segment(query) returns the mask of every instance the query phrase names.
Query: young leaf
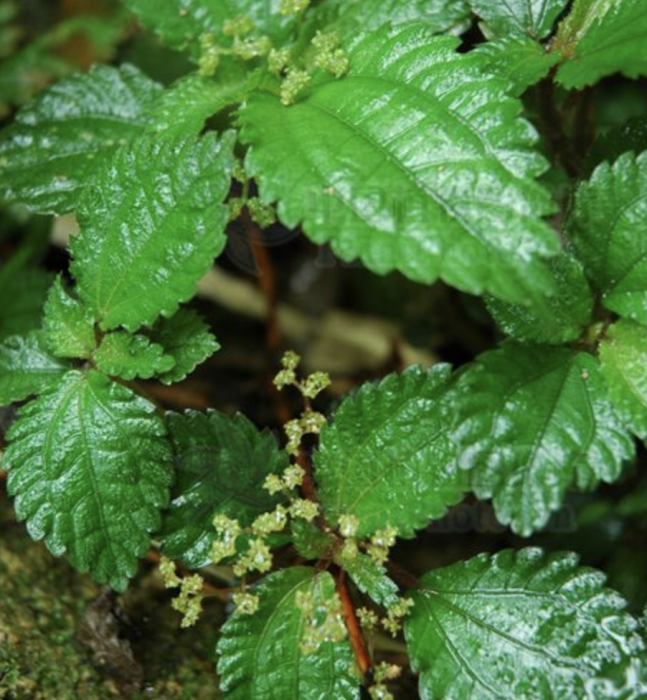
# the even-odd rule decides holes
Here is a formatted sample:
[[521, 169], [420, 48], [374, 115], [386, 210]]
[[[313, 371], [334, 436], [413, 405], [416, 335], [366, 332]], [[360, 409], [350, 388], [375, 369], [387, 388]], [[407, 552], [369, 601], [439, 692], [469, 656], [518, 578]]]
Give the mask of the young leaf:
[[388, 24], [395, 26], [413, 21], [422, 22], [432, 33], [461, 33], [457, 30], [466, 30], [470, 23], [470, 10], [467, 0], [410, 0], [406, 3], [399, 0], [328, 0], [317, 7], [315, 16], [318, 24], [324, 25], [324, 31], [334, 31], [342, 38], [351, 38], [362, 32], [376, 29]]
[[546, 168], [544, 160], [532, 149], [536, 135], [528, 123], [518, 118], [520, 103], [505, 94], [507, 84], [483, 72], [483, 58], [454, 52], [459, 40], [433, 36], [423, 24], [409, 24], [393, 29], [388, 27], [362, 34], [348, 52], [351, 69], [341, 81], [320, 77], [295, 105], [284, 107], [276, 96], [260, 92], [251, 96], [240, 112], [241, 139], [251, 145], [246, 158], [246, 171], [258, 179], [264, 200], [278, 202], [278, 216], [288, 228], [303, 224], [306, 234], [319, 244], [330, 240], [334, 251], [345, 261], [359, 256], [371, 270], [382, 275], [396, 268], [416, 281], [431, 282], [440, 278], [464, 291], [483, 293], [526, 304], [532, 295], [544, 297], [551, 284], [541, 256], [558, 252], [558, 240], [541, 217], [554, 209], [548, 193], [532, 179]]
[[160, 524], [159, 510], [167, 505], [172, 475], [170, 463], [171, 456], [163, 423], [155, 414], [154, 406], [97, 372], [84, 373], [73, 371], [54, 387], [24, 407], [8, 434], [9, 445], [4, 454], [2, 467], [9, 470], [8, 487], [14, 498], [18, 520], [26, 520], [30, 535], [37, 540], [43, 539], [54, 556], [66, 553], [71, 563], [81, 571], [89, 571], [98, 582], [106, 582], [121, 592], [137, 569], [137, 558], [146, 552], [150, 543], [149, 533], [158, 529]]
[[79, 358], [86, 358], [91, 355], [96, 345], [95, 331], [92, 316], [86, 307], [67, 293], [59, 276], [51, 288], [44, 307], [44, 314], [43, 325], [46, 341], [53, 354], [58, 357]]
[[165, 554], [172, 559], [180, 559], [193, 569], [210, 563], [210, 551], [216, 535], [212, 520], [216, 514], [223, 514], [238, 520], [242, 527], [249, 527], [257, 516], [274, 508], [280, 500], [262, 487], [269, 473], [282, 473], [288, 464], [286, 453], [279, 450], [275, 439], [269, 431], [261, 432], [241, 414], [230, 416], [213, 410], [205, 414], [189, 411], [184, 415], [169, 413], [167, 423], [173, 446], [177, 477], [169, 510], [165, 513], [162, 531], [160, 536]]
[[593, 309], [593, 297], [580, 262], [566, 252], [551, 259], [548, 264], [553, 272], [557, 293], [548, 299], [546, 307], [528, 307], [521, 305], [515, 305], [493, 299], [487, 299], [487, 305], [497, 324], [503, 331], [517, 340], [553, 344], [561, 344], [575, 341], [581, 337], [584, 328], [591, 320]]
[[531, 86], [536, 84], [546, 76], [560, 58], [553, 53], [547, 52], [541, 44], [529, 37], [513, 37], [503, 36], [494, 40], [486, 42], [477, 46], [475, 52], [484, 59], [484, 68], [489, 71], [505, 79], [510, 85], [510, 94], [520, 96]]
[[158, 379], [165, 384], [170, 384], [181, 381], [194, 370], [196, 366], [204, 361], [218, 350], [220, 346], [206, 324], [196, 312], [185, 308], [180, 310], [169, 319], [160, 319], [151, 332], [151, 339], [162, 346], [166, 354], [171, 356], [175, 361], [175, 365], [169, 370], [158, 375]]
[[122, 330], [105, 336], [94, 356], [97, 367], [107, 374], [121, 378], [129, 381], [135, 378], [149, 379], [154, 376], [162, 374], [172, 369], [175, 365], [175, 361], [172, 356], [165, 354], [165, 349], [157, 343], [153, 342], [147, 337], [139, 334], [133, 335]]
[[619, 422], [609, 400], [597, 361], [591, 355], [562, 348], [507, 343], [499, 349], [482, 354], [459, 378], [456, 387], [447, 398], [454, 415], [453, 437], [458, 443], [460, 465], [471, 470], [471, 485], [478, 498], [492, 498], [498, 519], [524, 537], [546, 524], [551, 514], [561, 506], [566, 491], [574, 483], [583, 488], [592, 488], [601, 480], [612, 482], [619, 477], [624, 460], [632, 456], [634, 447], [632, 439]]
[[497, 36], [520, 37], [528, 36], [538, 40], [543, 39], [550, 33], [557, 18], [567, 5], [569, 0], [506, 0], [502, 2], [491, 2], [491, 0], [469, 0], [475, 13], [485, 21], [488, 32]]
[[571, 14], [561, 25], [553, 47], [554, 51], [560, 52], [564, 62], [557, 73], [557, 80], [567, 89], [580, 89], [616, 72], [621, 72], [631, 79], [647, 73], [647, 53], [644, 49], [644, 42], [647, 35], [647, 16], [643, 0], [576, 0]]
[[647, 438], [647, 328], [626, 320], [620, 320], [609, 328], [599, 351], [602, 373], [607, 383], [609, 396], [622, 420], [630, 427], [633, 432], [644, 440]]
[[450, 368], [446, 365], [438, 365], [427, 371], [414, 367], [400, 375], [392, 374], [378, 384], [366, 384], [355, 394], [344, 400], [335, 414], [332, 423], [321, 430], [319, 450], [313, 456], [322, 506], [331, 522], [335, 524], [341, 515], [355, 515], [359, 521], [357, 537], [369, 536], [388, 525], [397, 528], [399, 536], [411, 537], [416, 529], [423, 527], [432, 519], [442, 516], [447, 508], [461, 499], [467, 487], [465, 475], [453, 465], [455, 451], [447, 428], [449, 419], [442, 399], [450, 380]]
[[242, 102], [254, 85], [254, 77], [242, 71], [231, 80], [224, 82], [194, 74], [182, 78], [165, 91], [150, 113], [150, 132], [166, 138], [175, 138], [192, 135], [199, 135], [203, 129], [207, 119], [228, 107]]
[[614, 698], [639, 700], [647, 691], [647, 687], [637, 676], [644, 667], [644, 644], [637, 621], [625, 612], [626, 603], [617, 593], [604, 587], [604, 575], [591, 569], [578, 567], [576, 555], [560, 553], [550, 554], [530, 548], [515, 552], [507, 550], [492, 556], [484, 554], [463, 562], [431, 572], [422, 578], [423, 588], [410, 594], [415, 604], [405, 623], [405, 635], [414, 670], [420, 671], [420, 695], [428, 700], [443, 700], [447, 698], [478, 698], [482, 700], [515, 700], [526, 697], [535, 700]]
[[370, 597], [374, 602], [387, 608], [397, 603], [399, 598], [397, 585], [387, 576], [384, 568], [378, 564], [369, 556], [358, 552], [354, 558], [343, 560], [343, 566], [345, 570], [359, 589]]
[[229, 46], [232, 38], [223, 32], [225, 22], [242, 16], [252, 19], [256, 26], [256, 34], [267, 35], [277, 47], [289, 39], [296, 21], [296, 15], [284, 15], [280, 13], [281, 0], [219, 0], [215, 3], [211, 0], [167, 0], [162, 4], [157, 0], [123, 0], [124, 5], [134, 12], [143, 25], [157, 33], [166, 45], [172, 48], [188, 52], [196, 61], [200, 58], [201, 50], [200, 40], [203, 35], [213, 35], [221, 45]]
[[141, 138], [131, 147], [120, 150], [108, 167], [97, 175], [95, 183], [83, 199], [78, 214], [81, 234], [73, 239], [70, 246], [74, 259], [71, 269], [77, 280], [80, 297], [93, 310], [103, 329], [112, 329], [120, 325], [133, 332], [142, 325], [152, 325], [159, 315], [169, 316], [195, 293], [196, 283], [225, 245], [224, 229], [229, 214], [223, 202], [229, 188], [234, 133], [229, 132], [219, 141], [212, 133], [199, 140], [162, 141], [152, 138]]
[[38, 331], [33, 331], [26, 335], [8, 337], [0, 346], [0, 406], [7, 405], [15, 401], [23, 400], [29, 396], [40, 393], [57, 384], [69, 369], [69, 364], [54, 357], [48, 351], [42, 332]]
[[612, 166], [604, 162], [596, 169], [588, 182], [583, 182], [578, 188], [566, 227], [567, 232], [594, 288], [602, 292], [602, 303], [606, 308], [647, 325], [647, 238], [644, 233], [647, 222], [647, 151], [637, 157], [632, 153], [625, 153]]
[[234, 614], [222, 628], [222, 635], [217, 648], [219, 657], [218, 672], [221, 679], [221, 688], [229, 700], [333, 700], [359, 700], [359, 678], [352, 672], [353, 660], [349, 641], [325, 641], [314, 651], [301, 650], [304, 639], [310, 633], [313, 622], [296, 603], [299, 594], [311, 595], [315, 608], [324, 609], [335, 600], [335, 583], [328, 572], [317, 573], [314, 568], [293, 567], [269, 575], [251, 590], [259, 599], [259, 610], [252, 615]]
[[23, 204], [34, 212], [62, 214], [75, 208], [83, 189], [111, 158], [118, 148], [141, 133], [148, 121], [147, 111], [163, 89], [132, 66], [123, 66], [119, 69], [106, 66], [95, 66], [89, 73], [72, 75], [49, 88], [18, 113], [15, 123], [4, 131], [4, 140], [0, 145], [0, 190], [7, 201]]

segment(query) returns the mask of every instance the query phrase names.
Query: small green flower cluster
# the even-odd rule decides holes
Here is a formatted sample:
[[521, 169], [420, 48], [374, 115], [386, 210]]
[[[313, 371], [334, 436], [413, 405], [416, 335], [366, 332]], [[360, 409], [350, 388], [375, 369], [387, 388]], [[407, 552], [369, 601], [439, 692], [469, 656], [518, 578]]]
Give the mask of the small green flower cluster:
[[162, 556], [159, 566], [159, 570], [166, 588], [180, 587], [180, 593], [172, 602], [172, 607], [183, 615], [181, 626], [185, 628], [193, 626], [198, 619], [202, 610], [203, 591], [204, 580], [198, 573], [182, 578], [177, 576], [175, 563]]
[[382, 662], [374, 668], [374, 675], [375, 683], [369, 689], [369, 693], [372, 700], [394, 700], [393, 696], [388, 690], [386, 686], [387, 682], [397, 679], [401, 675], [402, 669], [399, 665]]
[[318, 434], [326, 421], [325, 417], [320, 413], [311, 409], [308, 402], [315, 398], [330, 385], [331, 381], [329, 375], [323, 372], [316, 372], [311, 374], [302, 381], [298, 380], [296, 371], [301, 359], [294, 351], [287, 351], [282, 358], [282, 368], [275, 377], [274, 384], [280, 391], [287, 386], [293, 386], [298, 389], [306, 400], [307, 404], [300, 417], [286, 423], [284, 427], [288, 439], [288, 443], [285, 449], [290, 455], [297, 455], [304, 435], [309, 434]]
[[226, 21], [223, 26], [223, 34], [233, 38], [232, 46], [228, 47], [219, 45], [213, 33], [204, 33], [200, 38], [201, 55], [199, 61], [199, 70], [200, 74], [207, 77], [212, 76], [216, 73], [222, 56], [228, 55], [237, 57], [245, 61], [267, 56], [272, 49], [272, 43], [268, 36], [253, 37], [247, 36], [257, 29], [256, 25], [248, 16], [239, 16]]

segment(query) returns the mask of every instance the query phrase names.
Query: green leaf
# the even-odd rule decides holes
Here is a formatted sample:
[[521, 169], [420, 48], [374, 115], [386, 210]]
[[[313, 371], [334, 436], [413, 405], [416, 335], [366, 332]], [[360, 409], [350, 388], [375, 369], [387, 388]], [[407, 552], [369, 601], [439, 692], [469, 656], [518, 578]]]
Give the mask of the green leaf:
[[142, 325], [152, 325], [159, 315], [170, 316], [195, 293], [197, 282], [225, 245], [224, 229], [228, 219], [228, 209], [222, 204], [229, 190], [234, 134], [230, 131], [219, 141], [212, 133], [199, 140], [168, 141], [142, 137], [129, 148], [121, 149], [107, 168], [97, 175], [94, 185], [83, 198], [78, 214], [81, 234], [72, 240], [71, 249], [74, 259], [71, 269], [77, 280], [80, 298], [93, 310], [103, 329], [112, 329], [120, 325], [133, 332]]
[[161, 136], [174, 138], [200, 134], [204, 128], [206, 120], [230, 106], [242, 102], [256, 82], [255, 78], [242, 71], [233, 79], [223, 82], [193, 74], [182, 78], [164, 92], [150, 113], [151, 124], [148, 130]]
[[151, 331], [151, 337], [154, 342], [163, 346], [164, 352], [175, 360], [174, 366], [169, 370], [160, 374], [157, 378], [166, 385], [181, 381], [194, 370], [197, 365], [203, 362], [221, 347], [209, 330], [208, 326], [196, 312], [186, 308], [180, 310], [169, 319], [161, 319]]
[[647, 686], [637, 679], [644, 670], [644, 644], [636, 621], [625, 611], [626, 603], [616, 592], [604, 587], [604, 575], [592, 569], [579, 568], [576, 555], [562, 553], [548, 554], [530, 547], [517, 552], [506, 550], [495, 555], [482, 554], [472, 559], [431, 572], [422, 578], [423, 588], [411, 594], [415, 604], [405, 623], [405, 634], [413, 668], [420, 673], [420, 695], [428, 700], [444, 700], [448, 698], [478, 698], [482, 700], [505, 700], [608, 699], [639, 700], [647, 691]]
[[58, 384], [69, 368], [68, 364], [52, 356], [48, 351], [42, 332], [38, 331], [33, 331], [26, 335], [9, 337], [0, 344], [0, 406], [24, 399], [31, 395], [40, 393]]
[[599, 350], [602, 374], [606, 381], [610, 398], [621, 419], [643, 440], [647, 439], [647, 328], [626, 320], [620, 320], [609, 328]]
[[550, 260], [549, 265], [555, 278], [557, 293], [548, 299], [546, 307], [530, 307], [510, 304], [493, 299], [487, 299], [487, 305], [497, 324], [503, 331], [517, 340], [553, 344], [561, 344], [575, 341], [581, 337], [585, 326], [590, 323], [593, 310], [593, 297], [579, 260], [565, 253]]
[[612, 482], [620, 476], [623, 462], [634, 454], [633, 440], [620, 423], [610, 403], [597, 361], [591, 355], [562, 348], [507, 343], [499, 349], [482, 354], [459, 378], [447, 401], [453, 408], [453, 437], [458, 444], [460, 465], [471, 471], [472, 488], [479, 498], [492, 498], [498, 519], [524, 537], [547, 523], [552, 512], [559, 509], [569, 487], [574, 483], [581, 488], [592, 489], [599, 481]]
[[483, 58], [485, 69], [505, 79], [510, 85], [511, 94], [518, 96], [524, 93], [528, 88], [542, 80], [560, 59], [555, 54], [547, 52], [541, 44], [529, 37], [510, 37], [505, 36], [478, 45], [475, 50], [476, 54]]
[[253, 20], [257, 28], [253, 35], [266, 35], [278, 46], [286, 42], [290, 37], [296, 22], [296, 15], [285, 16], [280, 13], [281, 0], [219, 0], [215, 2], [208, 0], [167, 0], [162, 4], [157, 0], [123, 0], [123, 4], [136, 14], [141, 23], [158, 34], [166, 45], [172, 48], [188, 52], [196, 61], [201, 57], [200, 39], [203, 34], [212, 34], [222, 46], [229, 46], [233, 40], [222, 31], [226, 20], [246, 16]]
[[317, 7], [316, 14], [317, 23], [323, 25], [324, 31], [334, 31], [342, 38], [352, 38], [359, 33], [379, 28], [387, 24], [394, 26], [413, 21], [421, 22], [433, 33], [459, 33], [470, 25], [470, 10], [467, 0], [410, 0], [406, 3], [399, 0], [328, 0]]
[[348, 641], [337, 642], [325, 641], [314, 653], [304, 653], [299, 646], [311, 622], [296, 604], [298, 594], [311, 594], [315, 605], [320, 609], [335, 599], [335, 584], [330, 574], [305, 567], [292, 567], [270, 575], [252, 589], [260, 601], [259, 610], [252, 615], [237, 614], [231, 617], [223, 627], [217, 649], [219, 657], [218, 672], [221, 679], [221, 688], [229, 700], [337, 700], [359, 700], [359, 678], [353, 674], [353, 658]]
[[460, 501], [466, 489], [466, 477], [453, 464], [455, 452], [447, 426], [449, 418], [441, 400], [450, 380], [449, 365], [438, 365], [428, 371], [414, 367], [399, 375], [393, 373], [377, 384], [366, 384], [356, 393], [343, 401], [334, 416], [332, 423], [322, 428], [319, 447], [313, 457], [321, 502], [331, 523], [335, 523], [341, 515], [355, 515], [359, 521], [357, 537], [368, 536], [388, 525], [396, 528], [401, 537], [410, 537], [432, 519], [442, 516], [448, 507]]
[[474, 11], [485, 23], [487, 34], [515, 37], [522, 37], [527, 36], [537, 39], [543, 39], [550, 33], [557, 18], [568, 4], [569, 0], [504, 0], [504, 2], [493, 2], [489, 0], [469, 0]]
[[8, 434], [9, 445], [4, 454], [3, 467], [9, 469], [8, 486], [10, 494], [15, 496], [15, 510], [19, 520], [26, 520], [30, 535], [37, 540], [43, 539], [54, 556], [66, 553], [72, 564], [81, 571], [89, 571], [98, 582], [106, 582], [121, 592], [137, 570], [137, 557], [144, 555], [150, 544], [149, 534], [160, 527], [159, 510], [167, 505], [172, 475], [170, 464], [171, 457], [163, 423], [155, 414], [154, 406], [98, 372], [83, 373], [74, 371], [68, 373], [58, 385], [25, 406]]
[[173, 446], [177, 476], [169, 510], [165, 513], [163, 527], [160, 537], [165, 555], [173, 559], [180, 559], [193, 569], [210, 563], [210, 551], [216, 536], [212, 521], [216, 514], [223, 514], [238, 520], [243, 527], [249, 527], [258, 515], [274, 508], [280, 500], [262, 487], [269, 473], [282, 473], [288, 465], [287, 454], [279, 450], [274, 436], [267, 430], [261, 432], [241, 414], [231, 416], [214, 411], [203, 414], [192, 410], [182, 415], [170, 413], [166, 419]]
[[0, 145], [0, 191], [8, 201], [21, 204], [38, 213], [65, 213], [76, 207], [82, 191], [119, 148], [142, 132], [148, 121], [146, 112], [161, 91], [161, 87], [142, 74], [138, 69], [126, 65], [118, 69], [106, 66], [95, 66], [89, 73], [72, 75], [44, 91], [31, 103], [18, 113], [15, 123], [4, 131], [4, 140]]
[[558, 240], [541, 217], [555, 208], [547, 192], [532, 179], [546, 169], [544, 159], [531, 149], [537, 137], [529, 123], [517, 117], [521, 103], [505, 95], [506, 83], [482, 71], [483, 61], [477, 55], [456, 53], [457, 39], [433, 36], [423, 24], [408, 24], [393, 30], [387, 28], [361, 35], [348, 52], [351, 70], [341, 81], [320, 76], [296, 104], [286, 107], [273, 94], [255, 93], [240, 110], [241, 139], [251, 145], [246, 158], [246, 171], [259, 180], [261, 195], [268, 202], [278, 201], [278, 216], [287, 227], [303, 226], [307, 235], [317, 243], [331, 242], [334, 252], [346, 261], [359, 256], [369, 269], [382, 275], [396, 268], [413, 280], [430, 283], [439, 277], [462, 290], [478, 294], [484, 291], [511, 301], [527, 303], [532, 295], [544, 297], [551, 283], [541, 256], [558, 252]]
[[647, 223], [647, 151], [637, 157], [630, 153], [624, 154], [612, 166], [604, 162], [595, 170], [590, 180], [579, 185], [566, 226], [566, 230], [594, 288], [602, 293], [602, 303], [606, 308], [647, 325], [647, 238], [644, 234]]
[[29, 264], [27, 256], [14, 256], [0, 268], [0, 298], [2, 302], [0, 306], [0, 342], [11, 336], [25, 334], [40, 327], [41, 323], [44, 303], [53, 278], [52, 274]]
[[47, 343], [53, 354], [58, 357], [79, 358], [89, 358], [96, 346], [96, 341], [93, 321], [91, 313], [77, 300], [71, 297], [64, 288], [59, 275], [51, 288], [44, 309], [43, 326]]
[[630, 79], [647, 74], [647, 54], [644, 44], [647, 33], [647, 16], [643, 0], [576, 0], [571, 14], [560, 27], [553, 49], [560, 53], [564, 62], [557, 73], [557, 80], [567, 89], [580, 89], [616, 72], [621, 72]]
[[139, 334], [133, 335], [122, 330], [105, 336], [94, 356], [94, 360], [99, 369], [106, 373], [129, 381], [135, 378], [149, 379], [157, 375], [163, 374], [175, 367], [175, 361], [172, 356], [165, 354], [165, 349], [157, 343], [153, 342], [147, 337]]
[[398, 587], [386, 574], [385, 569], [366, 554], [358, 553], [355, 557], [343, 559], [343, 567], [359, 589], [366, 594], [376, 603], [385, 607], [391, 606], [399, 602]]

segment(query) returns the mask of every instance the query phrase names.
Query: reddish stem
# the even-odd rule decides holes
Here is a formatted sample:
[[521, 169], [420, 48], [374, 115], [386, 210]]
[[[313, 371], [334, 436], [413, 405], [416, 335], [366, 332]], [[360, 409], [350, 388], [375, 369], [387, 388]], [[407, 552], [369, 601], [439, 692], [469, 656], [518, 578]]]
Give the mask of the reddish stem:
[[337, 592], [341, 600], [345, 622], [349, 637], [350, 642], [359, 671], [365, 679], [372, 667], [372, 662], [350, 595], [346, 579], [346, 575], [344, 570], [340, 569], [335, 579]]

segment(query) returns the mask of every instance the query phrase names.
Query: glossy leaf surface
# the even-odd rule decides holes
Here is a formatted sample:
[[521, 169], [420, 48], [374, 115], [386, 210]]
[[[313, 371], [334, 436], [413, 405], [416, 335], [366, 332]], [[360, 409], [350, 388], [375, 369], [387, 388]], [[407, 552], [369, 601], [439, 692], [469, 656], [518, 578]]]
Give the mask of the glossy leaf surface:
[[86, 74], [75, 74], [50, 87], [19, 112], [14, 123], [4, 131], [4, 140], [0, 145], [0, 191], [8, 201], [23, 204], [35, 212], [63, 214], [76, 208], [82, 191], [104, 165], [108, 163], [119, 147], [141, 134], [148, 122], [147, 111], [163, 89], [133, 66], [123, 66], [119, 69], [106, 66], [96, 66]]
[[644, 644], [637, 621], [625, 612], [626, 603], [617, 593], [604, 587], [604, 575], [592, 569], [578, 567], [577, 556], [563, 553], [547, 554], [538, 549], [525, 549], [518, 552], [507, 550], [492, 556], [483, 554], [464, 562], [436, 570], [422, 577], [423, 589], [411, 594], [416, 606], [405, 620], [405, 634], [414, 669], [420, 672], [420, 694], [427, 700], [444, 700], [448, 698], [478, 698], [482, 700], [556, 700], [566, 698], [577, 700], [639, 700], [647, 691], [644, 681]]
[[230, 416], [213, 410], [205, 414], [189, 410], [186, 414], [168, 414], [167, 423], [173, 447], [176, 470], [176, 481], [169, 510], [165, 514], [161, 538], [165, 555], [175, 559], [181, 559], [193, 568], [209, 564], [211, 548], [216, 535], [212, 520], [216, 514], [223, 514], [238, 520], [243, 527], [249, 527], [258, 515], [274, 508], [281, 498], [270, 494], [262, 485], [269, 473], [281, 473], [288, 465], [286, 452], [280, 451], [273, 435], [267, 430], [261, 432], [241, 414]]
[[506, 36], [519, 37], [528, 36], [538, 39], [543, 39], [550, 33], [556, 19], [568, 4], [568, 0], [504, 0], [500, 2], [493, 2], [489, 0], [469, 0], [475, 13], [485, 21], [488, 31], [497, 36]]
[[159, 374], [158, 379], [165, 384], [169, 384], [181, 381], [194, 370], [196, 366], [204, 361], [218, 350], [220, 346], [206, 324], [197, 313], [190, 309], [185, 308], [180, 310], [169, 319], [160, 319], [151, 332], [151, 339], [163, 347], [165, 353], [173, 358], [175, 362], [171, 369]]
[[209, 118], [231, 105], [241, 103], [255, 82], [242, 70], [242, 75], [237, 74], [230, 80], [222, 82], [218, 79], [208, 78], [195, 74], [181, 78], [162, 94], [150, 114], [151, 123], [149, 131], [161, 137], [174, 138], [200, 134]]
[[325, 31], [335, 31], [340, 37], [351, 38], [361, 32], [377, 29], [386, 24], [397, 25], [413, 21], [422, 22], [432, 33], [443, 33], [468, 28], [470, 20], [470, 10], [467, 0], [410, 0], [406, 2], [399, 0], [326, 0], [317, 7], [318, 16], [325, 25]]
[[129, 381], [137, 378], [148, 379], [171, 370], [175, 364], [174, 358], [166, 354], [164, 348], [157, 343], [152, 342], [148, 337], [137, 334], [133, 335], [122, 330], [105, 336], [94, 356], [97, 367], [107, 374]]
[[383, 566], [379, 565], [368, 555], [360, 553], [353, 558], [343, 560], [343, 567], [360, 591], [368, 595], [374, 602], [387, 608], [397, 603], [399, 598], [397, 585], [388, 577]]
[[70, 562], [81, 571], [89, 571], [98, 582], [109, 584], [121, 592], [137, 569], [137, 560], [150, 546], [150, 533], [160, 528], [160, 508], [167, 506], [171, 481], [170, 452], [163, 423], [155, 414], [154, 406], [97, 372], [69, 372], [61, 382], [24, 407], [8, 434], [9, 444], [3, 456], [3, 468], [9, 469], [8, 490], [14, 498], [17, 518], [26, 521], [29, 533], [36, 540], [43, 539], [54, 556], [66, 553]]
[[645, 38], [647, 34], [647, 16], [643, 0], [576, 0], [572, 12], [560, 28], [555, 44], [554, 49], [561, 52], [564, 61], [557, 74], [557, 80], [568, 89], [580, 89], [616, 72], [621, 72], [631, 79], [647, 74], [647, 53], [645, 49]]
[[454, 410], [454, 436], [459, 448], [461, 466], [471, 471], [471, 486], [479, 498], [492, 498], [498, 519], [519, 534], [528, 535], [548, 522], [551, 513], [559, 509], [569, 487], [593, 488], [600, 480], [612, 482], [620, 476], [623, 461], [633, 455], [634, 443], [612, 409], [596, 358], [586, 353], [575, 353], [569, 349], [508, 343], [499, 349], [482, 354], [461, 376], [448, 401]]
[[489, 71], [505, 79], [510, 85], [510, 93], [516, 96], [522, 95], [528, 88], [542, 80], [560, 59], [556, 54], [547, 52], [545, 48], [538, 42], [529, 37], [503, 36], [476, 46], [475, 52], [484, 59], [484, 67]]
[[67, 293], [59, 276], [51, 288], [44, 307], [44, 313], [43, 326], [47, 343], [53, 354], [59, 357], [78, 358], [86, 358], [90, 356], [96, 345], [95, 333], [92, 315], [80, 302]]
[[41, 331], [33, 331], [23, 336], [12, 336], [4, 340], [0, 345], [0, 407], [42, 392], [59, 383], [70, 367], [66, 362], [58, 359], [50, 354]]
[[533, 180], [546, 168], [543, 160], [533, 149], [536, 134], [527, 122], [519, 118], [520, 103], [505, 94], [509, 85], [483, 71], [483, 60], [474, 54], [456, 54], [457, 39], [433, 36], [423, 24], [411, 23], [392, 30], [387, 27], [361, 35], [349, 50], [350, 72], [340, 81], [321, 77], [292, 105], [285, 108], [274, 94], [254, 93], [240, 112], [241, 139], [250, 145], [246, 161], [247, 171], [258, 179], [263, 199], [278, 202], [279, 219], [291, 229], [303, 224], [306, 234], [318, 244], [330, 241], [336, 254], [346, 261], [359, 257], [370, 270], [380, 274], [396, 269], [416, 281], [431, 282], [438, 278], [473, 294], [486, 291], [498, 297], [526, 304], [550, 290], [550, 280], [541, 257], [558, 251], [557, 238], [541, 218], [554, 209], [548, 193]]
[[585, 276], [582, 265], [573, 257], [565, 253], [550, 260], [549, 265], [554, 277], [557, 293], [548, 299], [546, 306], [529, 308], [522, 305], [514, 305], [492, 299], [488, 299], [488, 307], [499, 327], [509, 335], [518, 340], [552, 344], [561, 344], [575, 341], [582, 335], [584, 328], [591, 320], [593, 309], [593, 296]]
[[620, 417], [631, 429], [634, 433], [643, 439], [647, 439], [647, 328], [627, 320], [620, 320], [609, 328], [599, 350], [602, 373], [607, 383], [609, 395]]
[[359, 700], [359, 679], [353, 676], [353, 657], [347, 640], [339, 642], [326, 641], [313, 653], [304, 653], [300, 647], [306, 626], [311, 622], [296, 604], [298, 593], [311, 594], [317, 607], [330, 601], [335, 595], [335, 584], [328, 572], [317, 573], [313, 568], [293, 567], [271, 574], [251, 590], [260, 600], [259, 610], [252, 615], [234, 614], [223, 627], [218, 647], [219, 662], [218, 667], [222, 690], [229, 700], [353, 700]]
[[159, 315], [170, 316], [195, 293], [197, 282], [225, 245], [224, 229], [229, 214], [223, 202], [229, 188], [232, 160], [233, 134], [228, 133], [220, 142], [212, 133], [199, 140], [166, 141], [143, 137], [131, 147], [121, 150], [108, 168], [98, 174], [94, 187], [84, 197], [78, 215], [81, 232], [70, 244], [74, 260], [72, 267], [82, 300], [93, 310], [103, 329], [111, 329], [121, 325], [133, 332], [142, 325], [152, 325]]
[[602, 303], [606, 308], [647, 325], [647, 237], [645, 233], [647, 226], [647, 151], [636, 157], [633, 153], [624, 154], [612, 165], [604, 162], [594, 171], [590, 179], [579, 186], [567, 225], [567, 232], [594, 288], [602, 293]]
[[449, 418], [441, 399], [449, 384], [450, 372], [448, 365], [439, 365], [427, 371], [414, 367], [399, 375], [393, 373], [378, 384], [366, 384], [340, 404], [330, 424], [322, 428], [319, 447], [313, 458], [321, 501], [329, 521], [335, 524], [341, 515], [355, 515], [359, 522], [357, 537], [367, 536], [390, 525], [403, 537], [411, 537], [416, 529], [423, 527], [432, 519], [442, 516], [448, 507], [458, 502], [466, 489], [466, 476], [454, 465], [455, 451], [448, 428]]

